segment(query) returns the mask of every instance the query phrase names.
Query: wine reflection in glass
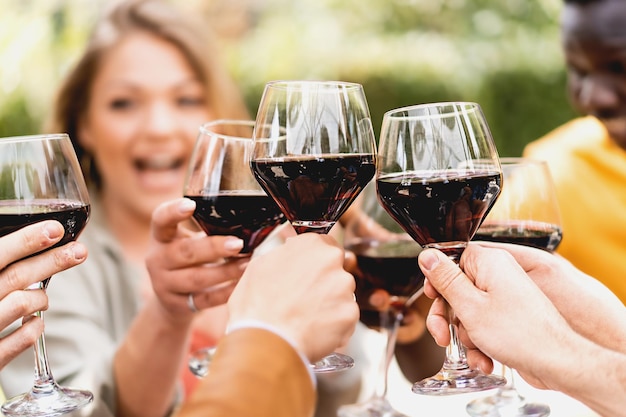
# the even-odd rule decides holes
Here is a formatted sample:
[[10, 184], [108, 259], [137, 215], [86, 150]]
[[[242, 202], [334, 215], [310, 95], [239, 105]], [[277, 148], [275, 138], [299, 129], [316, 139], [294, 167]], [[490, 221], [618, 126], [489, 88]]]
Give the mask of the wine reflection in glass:
[[[407, 417], [393, 408], [387, 398], [388, 378], [388, 370], [394, 356], [397, 333], [407, 308], [423, 293], [424, 277], [417, 263], [417, 257], [423, 248], [409, 236], [378, 202], [375, 183], [371, 183], [367, 185], [356, 203], [358, 209], [345, 226], [344, 237], [345, 249], [354, 253], [357, 261], [357, 268], [353, 272], [356, 282], [356, 296], [360, 311], [360, 320], [369, 327], [379, 329], [386, 339], [386, 343], [381, 352], [377, 370], [375, 389], [371, 397], [360, 403], [341, 406], [338, 411], [338, 417]], [[368, 303], [373, 293], [383, 290], [390, 295], [390, 309], [380, 312]]]
[[[527, 158], [500, 158], [503, 174], [503, 185], [501, 194], [493, 208], [474, 236], [474, 240], [479, 240], [519, 244], [539, 248], [551, 252], [556, 249], [562, 238], [560, 214], [554, 185], [546, 162]], [[507, 375], [508, 383], [489, 396], [473, 400], [467, 404], [466, 409], [471, 416], [482, 416], [505, 415], [513, 417], [544, 417], [550, 415], [550, 408], [547, 404], [527, 402], [515, 388], [512, 370], [503, 365], [503, 373]]]
[[[257, 114], [254, 135], [254, 148], [251, 161], [251, 168], [262, 187], [277, 203], [298, 234], [310, 232], [327, 234], [375, 174], [376, 145], [369, 110], [361, 84], [337, 81], [275, 81], [266, 84]], [[351, 368], [354, 364], [353, 359], [345, 354], [333, 353], [313, 365], [314, 372], [329, 372]]]
[[[382, 205], [415, 241], [424, 247], [438, 249], [458, 263], [463, 251], [494, 203], [500, 191], [502, 177], [498, 154], [480, 106], [475, 103], [454, 102], [417, 105], [389, 111], [383, 117], [379, 149], [376, 182], [378, 195]], [[447, 305], [451, 341], [446, 350], [446, 358], [440, 371], [435, 375], [415, 383], [412, 388], [415, 393], [431, 395], [446, 395], [491, 389], [504, 385], [505, 379], [497, 375], [489, 375], [468, 366], [465, 348], [458, 337], [458, 320], [451, 307]]]
[[[0, 139], [0, 237], [30, 224], [45, 220], [57, 220], [64, 226], [65, 232], [63, 238], [54, 247], [60, 246], [77, 239], [88, 221], [90, 210], [90, 202], [87, 190], [71, 140], [66, 134], [50, 134], [4, 138]], [[35, 363], [35, 374], [34, 383], [30, 391], [7, 400], [1, 407], [3, 414], [10, 417], [27, 416], [37, 416], [41, 417], [56, 416], [73, 411], [90, 403], [93, 399], [92, 392], [60, 386], [54, 380], [48, 361], [44, 334], [42, 333], [34, 345]], [[50, 277], [38, 284], [38, 288], [45, 290], [50, 282]], [[43, 311], [35, 314], [43, 319]]]
[[[273, 200], [259, 185], [249, 168], [249, 161], [253, 143], [252, 136], [254, 121], [221, 119], [206, 123], [200, 127], [191, 160], [183, 191], [184, 196], [197, 202], [193, 218], [208, 235], [224, 235], [235, 236], [243, 240], [244, 244], [238, 256], [243, 257], [252, 256], [253, 252], [277, 226], [286, 221], [285, 216]], [[206, 347], [193, 353], [189, 361], [189, 367], [193, 374], [199, 377], [206, 376], [214, 347]]]

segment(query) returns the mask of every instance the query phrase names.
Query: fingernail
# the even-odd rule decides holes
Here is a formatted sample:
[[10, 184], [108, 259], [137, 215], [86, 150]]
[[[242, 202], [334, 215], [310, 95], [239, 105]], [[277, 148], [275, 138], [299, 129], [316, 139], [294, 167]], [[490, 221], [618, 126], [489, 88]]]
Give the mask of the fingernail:
[[178, 209], [181, 213], [187, 213], [195, 210], [196, 206], [196, 203], [192, 200], [187, 198], [183, 198], [179, 204]]
[[55, 240], [60, 237], [64, 235], [64, 230], [58, 227], [58, 225], [48, 224], [46, 224], [43, 231], [46, 237], [51, 240]]
[[87, 252], [85, 247], [83, 245], [79, 244], [73, 244], [71, 250], [75, 260], [82, 260], [87, 257]]
[[243, 248], [243, 240], [236, 238], [233, 238], [235, 237], [227, 239], [224, 243], [224, 248], [227, 250], [235, 250], [239, 249], [239, 250]]
[[419, 261], [420, 267], [424, 270], [429, 271], [437, 267], [439, 260], [437, 254], [430, 250], [425, 250], [424, 252], [420, 253], [419, 257]]

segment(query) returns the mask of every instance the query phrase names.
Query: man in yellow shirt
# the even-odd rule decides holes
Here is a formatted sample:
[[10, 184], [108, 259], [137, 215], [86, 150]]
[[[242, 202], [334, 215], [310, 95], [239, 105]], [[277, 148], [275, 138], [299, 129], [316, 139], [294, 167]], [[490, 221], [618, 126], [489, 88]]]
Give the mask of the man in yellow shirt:
[[565, 0], [561, 23], [563, 47], [568, 71], [568, 89], [572, 104], [586, 116], [569, 122], [526, 147], [524, 156], [547, 160], [555, 182], [563, 221], [563, 239], [557, 251], [581, 270], [601, 281], [626, 304], [626, 2], [619, 0]]

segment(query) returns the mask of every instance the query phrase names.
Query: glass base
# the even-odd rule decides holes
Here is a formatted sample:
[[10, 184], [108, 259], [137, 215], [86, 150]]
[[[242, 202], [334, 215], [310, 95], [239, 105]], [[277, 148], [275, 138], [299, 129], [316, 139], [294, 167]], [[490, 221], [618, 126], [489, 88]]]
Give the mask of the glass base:
[[311, 365], [315, 373], [326, 373], [340, 371], [349, 369], [354, 366], [354, 360], [350, 356], [334, 352], [314, 364]]
[[409, 417], [404, 414], [394, 409], [386, 399], [382, 398], [373, 398], [365, 402], [341, 406], [338, 410], [338, 417]]
[[[316, 373], [327, 373], [345, 370], [352, 368], [354, 365], [354, 360], [349, 356], [338, 353], [332, 353], [314, 364], [311, 364], [312, 370]], [[215, 347], [208, 347], [206, 348], [200, 349], [192, 354], [188, 362], [188, 366], [190, 370], [196, 377], [201, 378], [205, 377], [208, 373], [210, 363], [215, 353]]]
[[414, 393], [428, 395], [451, 395], [474, 392], [498, 388], [506, 385], [506, 379], [500, 376], [492, 374], [488, 375], [476, 370], [467, 368], [460, 370], [452, 370], [442, 369], [435, 375], [417, 382], [413, 385], [412, 390]]
[[8, 417], [52, 417], [61, 415], [83, 407], [92, 402], [93, 398], [93, 394], [88, 391], [60, 387], [54, 382], [53, 389], [42, 391], [35, 388], [28, 392], [11, 398], [4, 403], [1, 409], [3, 414]]
[[514, 389], [505, 389], [499, 391], [494, 395], [476, 399], [467, 404], [466, 410], [469, 415], [475, 417], [499, 417], [503, 416], [510, 417], [546, 417], [550, 415], [550, 408], [548, 405], [539, 403], [527, 403], [523, 397]]
[[196, 377], [201, 378], [205, 377], [208, 373], [210, 363], [215, 353], [215, 347], [209, 347], [200, 349], [193, 353], [190, 358], [188, 362], [188, 366], [190, 370]]

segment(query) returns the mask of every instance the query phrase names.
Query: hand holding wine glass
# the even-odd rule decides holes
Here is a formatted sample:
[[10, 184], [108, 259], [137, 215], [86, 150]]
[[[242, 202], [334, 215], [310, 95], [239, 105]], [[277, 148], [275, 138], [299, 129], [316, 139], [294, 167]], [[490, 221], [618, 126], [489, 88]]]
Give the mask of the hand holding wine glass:
[[[387, 376], [389, 367], [393, 358], [399, 327], [409, 306], [423, 293], [424, 276], [418, 266], [417, 257], [422, 248], [389, 215], [378, 202], [375, 183], [369, 183], [357, 201], [359, 213], [352, 215], [345, 226], [344, 239], [344, 247], [356, 256], [356, 268], [352, 272], [356, 282], [356, 296], [360, 311], [360, 320], [369, 327], [379, 329], [386, 341], [378, 363], [375, 390], [372, 396], [361, 403], [345, 405], [339, 408], [338, 413], [339, 417], [406, 417], [401, 413], [394, 409], [387, 399]], [[389, 308], [380, 311], [369, 303], [372, 294], [383, 291], [389, 296]]]
[[198, 225], [209, 235], [230, 235], [240, 237], [244, 242], [244, 246], [240, 252], [240, 256], [251, 256], [253, 251], [277, 226], [287, 220], [274, 201], [259, 185], [249, 168], [250, 154], [252, 150], [252, 134], [254, 126], [254, 121], [221, 119], [202, 125], [196, 142], [184, 188], [184, 196], [196, 201], [196, 209], [193, 216]]
[[[3, 226], [1, 230], [3, 236], [33, 223], [51, 219], [59, 221], [64, 226], [64, 235], [54, 247], [61, 246], [77, 239], [88, 221], [90, 210], [89, 195], [71, 142], [67, 134], [53, 134], [3, 138], [0, 142], [0, 216]], [[42, 334], [34, 345], [35, 359], [35, 378], [33, 386], [30, 391], [7, 400], [2, 406], [2, 412], [7, 416], [52, 416], [70, 412], [89, 404], [93, 399], [92, 392], [58, 386], [54, 379], [48, 363], [44, 334]], [[38, 288], [45, 290], [50, 281], [50, 277], [38, 283]], [[43, 318], [43, 313], [39, 311], [36, 315]]]
[[[458, 102], [417, 105], [389, 111], [383, 116], [376, 181], [378, 195], [383, 206], [414, 240], [422, 246], [439, 249], [457, 263], [463, 251], [494, 203], [500, 191], [501, 170], [497, 152], [486, 121], [479, 104]], [[412, 390], [419, 394], [443, 395], [491, 389], [503, 385], [506, 381], [497, 375], [487, 375], [477, 370], [472, 370], [467, 363], [466, 352], [457, 334], [458, 322], [452, 310], [448, 307], [451, 340], [442, 369], [434, 376], [415, 383]]]
[[[197, 224], [210, 236], [235, 236], [243, 240], [243, 247], [237, 257], [250, 257], [256, 247], [260, 245], [273, 230], [287, 219], [273, 200], [259, 185], [249, 168], [249, 163], [252, 146], [253, 121], [220, 119], [206, 123], [200, 127], [184, 188], [184, 196], [196, 202], [196, 206], [193, 217]], [[192, 354], [189, 365], [193, 374], [200, 377], [206, 375], [213, 351], [213, 347], [206, 347]], [[196, 305], [193, 301], [194, 294], [190, 292], [188, 303], [191, 307]]]
[[[526, 158], [500, 158], [503, 174], [503, 187], [500, 197], [483, 223], [474, 236], [474, 240], [482, 240], [507, 243], [512, 243], [539, 248], [551, 252], [556, 249], [562, 238], [559, 209], [554, 187], [548, 167], [545, 162]], [[503, 413], [516, 417], [544, 417], [550, 415], [550, 407], [545, 404], [527, 402], [516, 389], [513, 380], [513, 372], [503, 365], [503, 373], [507, 375], [508, 384], [499, 388], [495, 394], [474, 400], [467, 404], [466, 409], [471, 416], [488, 416]]]
[[[254, 134], [254, 148], [250, 164], [253, 172], [262, 187], [277, 203], [298, 234], [309, 232], [327, 234], [373, 176], [375, 171], [376, 147], [369, 111], [362, 86], [354, 83], [326, 81], [276, 81], [266, 84], [257, 115]], [[336, 353], [313, 366], [316, 372], [331, 371], [353, 367], [353, 359]]]
[[44, 291], [22, 291], [32, 286], [58, 272], [68, 269], [81, 263], [86, 259], [87, 250], [80, 242], [71, 242], [63, 246], [52, 248], [64, 237], [64, 228], [60, 223], [50, 220], [27, 226], [8, 234], [4, 233], [4, 227], [13, 228], [10, 224], [0, 223], [0, 309], [8, 313], [3, 315], [0, 331], [9, 331], [10, 324], [28, 316], [29, 320], [13, 331], [0, 339], [0, 370], [24, 350], [33, 346], [37, 338], [43, 331], [43, 322], [34, 318], [35, 313], [48, 307], [48, 297]]

